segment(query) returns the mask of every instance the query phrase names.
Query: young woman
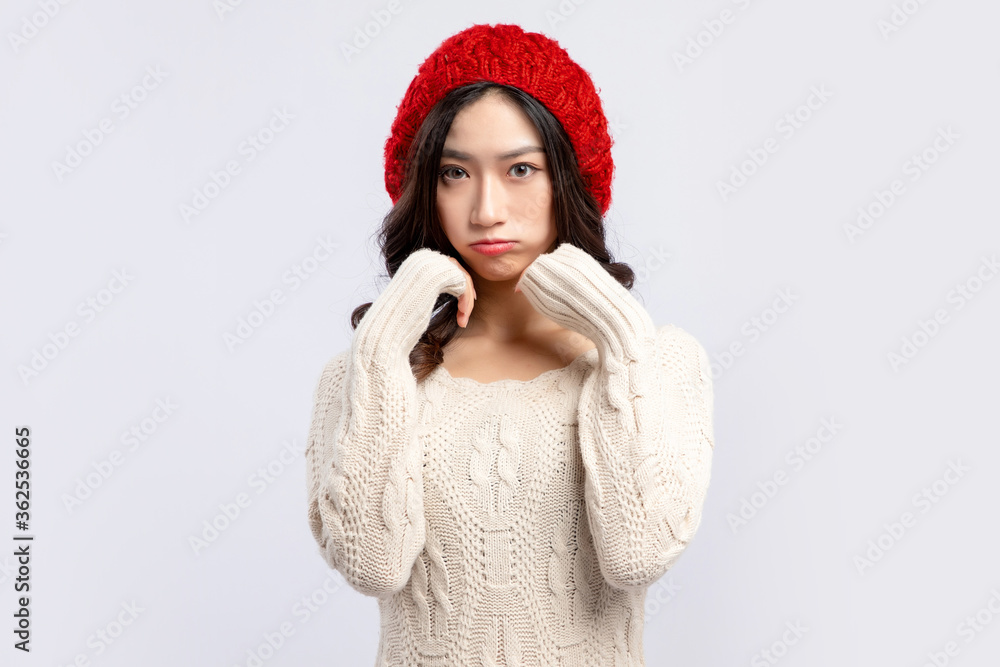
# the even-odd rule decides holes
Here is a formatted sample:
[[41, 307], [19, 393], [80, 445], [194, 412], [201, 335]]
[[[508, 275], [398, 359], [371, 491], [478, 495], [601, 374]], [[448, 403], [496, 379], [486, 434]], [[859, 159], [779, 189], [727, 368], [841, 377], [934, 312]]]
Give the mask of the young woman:
[[693, 337], [674, 325], [657, 326], [630, 292], [635, 275], [627, 265], [613, 262], [605, 245], [602, 217], [610, 204], [611, 142], [598, 94], [590, 78], [556, 42], [515, 25], [477, 25], [449, 38], [422, 64], [399, 107], [386, 148], [386, 185], [394, 204], [383, 223], [380, 240], [391, 281], [375, 301], [354, 310], [352, 345], [328, 361], [319, 378], [306, 453], [309, 525], [325, 560], [356, 590], [378, 598], [382, 626], [376, 665], [553, 665], [636, 666], [644, 664], [642, 641], [645, 590], [670, 568], [698, 530], [713, 453], [712, 393], [707, 354]]

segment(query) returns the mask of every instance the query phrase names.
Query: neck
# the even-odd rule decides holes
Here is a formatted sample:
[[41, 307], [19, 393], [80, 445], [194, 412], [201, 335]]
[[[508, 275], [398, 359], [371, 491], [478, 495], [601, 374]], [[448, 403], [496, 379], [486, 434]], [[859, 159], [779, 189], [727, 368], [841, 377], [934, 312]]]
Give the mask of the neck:
[[523, 293], [513, 292], [518, 279], [506, 281], [489, 281], [473, 274], [473, 280], [477, 296], [467, 327], [459, 330], [459, 336], [483, 337], [497, 343], [507, 343], [531, 338], [538, 335], [551, 333], [560, 327], [551, 320], [537, 312]]

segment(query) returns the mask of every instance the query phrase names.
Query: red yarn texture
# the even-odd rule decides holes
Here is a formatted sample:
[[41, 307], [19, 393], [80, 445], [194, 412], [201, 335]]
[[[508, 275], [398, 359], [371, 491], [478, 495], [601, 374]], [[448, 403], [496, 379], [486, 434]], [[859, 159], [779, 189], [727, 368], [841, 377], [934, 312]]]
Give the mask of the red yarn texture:
[[407, 153], [418, 129], [435, 103], [454, 88], [482, 79], [514, 86], [531, 95], [544, 105], [559, 121], [571, 140], [584, 182], [597, 201], [603, 216], [610, 205], [614, 166], [611, 154], [612, 141], [598, 92], [587, 72], [580, 67], [557, 42], [539, 33], [527, 32], [514, 24], [478, 24], [449, 37], [422, 63], [397, 109], [397, 114], [385, 145], [385, 185], [394, 205], [401, 196]]

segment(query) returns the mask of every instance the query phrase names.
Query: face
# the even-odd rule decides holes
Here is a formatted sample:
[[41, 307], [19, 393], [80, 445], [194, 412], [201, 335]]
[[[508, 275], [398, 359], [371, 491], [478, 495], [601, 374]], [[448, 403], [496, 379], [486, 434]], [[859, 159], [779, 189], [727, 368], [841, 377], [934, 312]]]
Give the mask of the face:
[[[445, 234], [472, 273], [487, 281], [516, 281], [524, 269], [541, 254], [555, 249], [556, 231], [552, 205], [551, 180], [540, 134], [524, 112], [512, 102], [497, 94], [486, 94], [456, 114], [445, 141], [439, 171], [436, 202], [438, 216]], [[513, 243], [490, 246], [476, 245], [487, 239], [502, 239]]]

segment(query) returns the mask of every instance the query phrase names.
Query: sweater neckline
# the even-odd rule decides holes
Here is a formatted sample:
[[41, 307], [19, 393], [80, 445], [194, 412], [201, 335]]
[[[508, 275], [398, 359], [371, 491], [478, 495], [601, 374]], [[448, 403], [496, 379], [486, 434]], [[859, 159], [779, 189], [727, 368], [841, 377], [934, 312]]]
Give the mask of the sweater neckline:
[[598, 349], [594, 347], [578, 355], [567, 365], [546, 371], [528, 380], [508, 379], [501, 379], [486, 383], [467, 377], [453, 377], [444, 366], [440, 364], [428, 375], [426, 379], [435, 379], [443, 382], [482, 389], [514, 387], [522, 388], [539, 383], [547, 379], [569, 371], [582, 363], [585, 358], [590, 359], [598, 356]]

